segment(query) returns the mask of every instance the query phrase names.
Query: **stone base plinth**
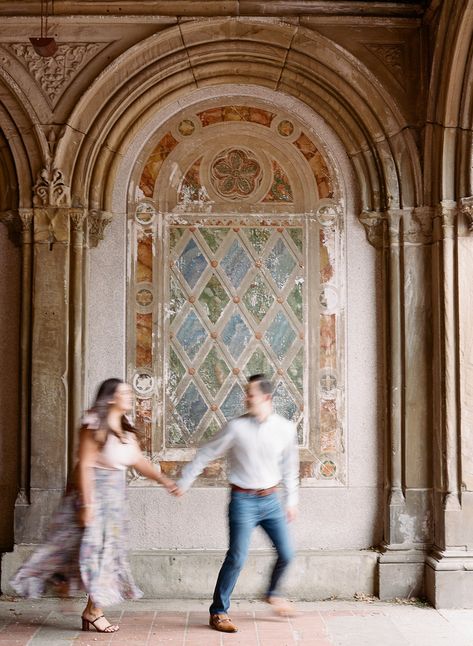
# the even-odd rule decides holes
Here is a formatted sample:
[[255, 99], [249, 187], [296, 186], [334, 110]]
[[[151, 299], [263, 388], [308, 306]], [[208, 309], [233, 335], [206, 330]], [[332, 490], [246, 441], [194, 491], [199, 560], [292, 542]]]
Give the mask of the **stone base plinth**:
[[447, 608], [469, 609], [473, 608], [473, 555], [469, 557], [443, 557], [434, 556], [428, 557], [425, 567], [425, 594], [430, 603], [436, 608]]
[[[285, 582], [284, 591], [289, 597], [300, 600], [317, 600], [331, 598], [352, 598], [355, 593], [374, 594], [378, 553], [370, 551], [343, 551], [337, 552], [301, 551], [297, 555]], [[157, 550], [153, 551], [136, 551], [131, 553], [131, 566], [136, 582], [148, 598], [173, 598], [210, 599], [218, 572], [225, 555], [224, 551]], [[235, 598], [258, 598], [264, 594], [274, 556], [270, 550], [259, 550], [251, 552], [234, 593]], [[12, 552], [3, 555], [1, 570], [1, 587], [3, 594], [13, 594], [8, 581], [32, 550], [34, 546], [20, 545]]]
[[421, 597], [424, 593], [424, 553], [415, 551], [395, 551], [383, 553], [379, 558], [378, 573], [378, 595], [381, 600], [387, 600], [397, 598], [402, 598]]

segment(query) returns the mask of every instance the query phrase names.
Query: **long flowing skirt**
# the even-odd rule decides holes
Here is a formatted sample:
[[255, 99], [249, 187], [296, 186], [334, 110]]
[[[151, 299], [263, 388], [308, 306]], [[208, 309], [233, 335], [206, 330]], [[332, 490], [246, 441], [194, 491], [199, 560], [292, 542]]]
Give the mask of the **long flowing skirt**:
[[79, 590], [85, 590], [90, 596], [95, 605], [103, 607], [129, 599], [141, 598], [142, 593], [133, 581], [127, 556], [126, 471], [110, 470], [95, 468], [94, 518], [91, 524], [83, 529], [78, 523], [79, 496], [76, 489], [66, 493], [51, 523], [46, 540], [19, 569], [11, 581], [11, 585], [19, 595], [27, 597], [40, 597], [50, 585], [59, 585], [71, 594]]

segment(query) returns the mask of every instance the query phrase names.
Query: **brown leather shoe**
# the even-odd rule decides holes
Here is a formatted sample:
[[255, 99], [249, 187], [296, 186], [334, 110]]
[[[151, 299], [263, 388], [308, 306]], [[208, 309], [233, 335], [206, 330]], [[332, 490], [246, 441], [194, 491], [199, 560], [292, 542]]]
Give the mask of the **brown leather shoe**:
[[209, 621], [209, 626], [218, 631], [223, 632], [230, 633], [234, 633], [238, 631], [237, 627], [230, 619], [226, 614], [211, 614]]

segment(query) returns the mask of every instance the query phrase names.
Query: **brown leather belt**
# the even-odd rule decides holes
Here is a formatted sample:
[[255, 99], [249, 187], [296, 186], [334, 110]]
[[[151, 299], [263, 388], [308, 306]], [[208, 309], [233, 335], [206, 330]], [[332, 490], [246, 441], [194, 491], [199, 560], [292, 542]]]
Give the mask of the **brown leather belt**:
[[262, 496], [266, 496], [271, 494], [277, 491], [277, 487], [275, 486], [269, 488], [263, 489], [246, 489], [233, 484], [231, 486], [231, 490], [235, 492], [239, 492], [248, 494], [253, 495]]

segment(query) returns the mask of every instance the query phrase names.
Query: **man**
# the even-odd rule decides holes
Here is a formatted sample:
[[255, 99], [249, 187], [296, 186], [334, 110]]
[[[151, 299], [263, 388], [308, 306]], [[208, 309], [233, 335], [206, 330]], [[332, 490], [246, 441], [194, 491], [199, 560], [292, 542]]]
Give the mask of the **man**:
[[[249, 377], [246, 392], [247, 414], [230, 421], [213, 439], [198, 450], [194, 460], [184, 468], [173, 494], [180, 496], [187, 490], [209, 462], [228, 453], [229, 459], [229, 482], [231, 486], [231, 497], [229, 507], [229, 547], [218, 577], [210, 610], [209, 626], [221, 632], [237, 632], [237, 627], [227, 615], [231, 595], [247, 556], [252, 530], [259, 525], [267, 533], [277, 551], [277, 557], [265, 598], [281, 616], [290, 614], [290, 605], [277, 595], [278, 584], [293, 556], [287, 523], [295, 519], [298, 490], [298, 457], [296, 429], [293, 423], [272, 412], [272, 386], [263, 374]], [[285, 491], [285, 515], [275, 488], [282, 481]]]

